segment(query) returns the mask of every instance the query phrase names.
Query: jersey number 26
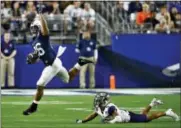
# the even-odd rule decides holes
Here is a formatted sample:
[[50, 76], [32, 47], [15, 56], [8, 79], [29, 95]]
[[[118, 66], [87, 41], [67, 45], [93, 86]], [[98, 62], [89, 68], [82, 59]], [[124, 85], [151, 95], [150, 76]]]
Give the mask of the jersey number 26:
[[42, 48], [40, 43], [37, 43], [34, 47], [34, 49], [38, 51], [39, 56], [43, 56], [45, 53], [44, 49]]

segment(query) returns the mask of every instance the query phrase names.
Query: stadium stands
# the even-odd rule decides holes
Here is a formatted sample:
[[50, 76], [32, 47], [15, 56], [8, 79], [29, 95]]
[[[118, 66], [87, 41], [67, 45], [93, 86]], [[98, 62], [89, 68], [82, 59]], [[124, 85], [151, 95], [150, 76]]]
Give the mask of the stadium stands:
[[[95, 31], [98, 35], [99, 42], [103, 45], [110, 44], [109, 40], [111, 32], [128, 33], [177, 33], [181, 32], [181, 2], [177, 1], [178, 2], [164, 2], [159, 2], [141, 1], [143, 2], [135, 1], [131, 2], [115, 1], [99, 1], [95, 2], [91, 1], [90, 4], [92, 8], [96, 12], [95, 19]], [[84, 2], [73, 2], [69, 1], [65, 2], [60, 1], [56, 2], [44, 1], [37, 1], [33, 2], [29, 1], [1, 1], [1, 15], [3, 28], [7, 28], [6, 27], [8, 23], [12, 32], [18, 42], [27, 43], [31, 35], [30, 34], [28, 29], [27, 29], [29, 25], [26, 17], [29, 13], [38, 11], [41, 5], [42, 11], [46, 16], [51, 34], [51, 38], [52, 42], [57, 43], [71, 43], [76, 42], [79, 36], [78, 36], [81, 29], [80, 27], [83, 26], [79, 20], [81, 16], [81, 12], [84, 8]], [[66, 21], [71, 17], [66, 17], [68, 8], [74, 8], [74, 6], [78, 6], [70, 12], [76, 11], [78, 7], [80, 15], [77, 21], [74, 17], [71, 21], [68, 25]], [[149, 15], [145, 15], [144, 20], [143, 17], [140, 13], [144, 7], [148, 8]], [[136, 22], [138, 17], [142, 24]], [[73, 16], [72, 12], [71, 15]]]

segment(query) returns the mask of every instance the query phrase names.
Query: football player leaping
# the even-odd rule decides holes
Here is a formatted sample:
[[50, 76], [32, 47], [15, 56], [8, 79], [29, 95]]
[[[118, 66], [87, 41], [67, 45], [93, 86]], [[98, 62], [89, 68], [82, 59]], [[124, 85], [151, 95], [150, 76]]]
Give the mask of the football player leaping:
[[78, 63], [76, 63], [74, 67], [68, 72], [67, 71], [63, 66], [61, 61], [58, 57], [65, 51], [65, 48], [60, 46], [59, 49], [58, 54], [56, 54], [52, 47], [51, 47], [49, 39], [49, 32], [46, 21], [41, 13], [40, 15], [39, 13], [39, 17], [34, 20], [30, 27], [30, 30], [33, 35], [32, 43], [33, 49], [34, 47], [34, 52], [29, 54], [27, 57], [27, 63], [30, 64], [37, 62], [40, 58], [42, 60], [45, 65], [45, 67], [37, 83], [37, 91], [35, 95], [34, 100], [30, 106], [29, 108], [24, 111], [23, 112], [24, 115], [28, 115], [31, 114], [37, 110], [38, 103], [42, 97], [43, 95], [45, 85], [52, 80], [54, 76], [57, 76], [61, 78], [65, 83], [69, 83], [76, 75], [81, 67], [82, 66], [88, 63], [92, 63], [93, 62], [83, 59], [79, 58]]
[[110, 102], [109, 95], [106, 93], [99, 93], [95, 96], [94, 103], [95, 112], [94, 112], [86, 118], [82, 120], [76, 120], [76, 123], [85, 123], [91, 120], [92, 120], [99, 115], [102, 117], [102, 121], [105, 123], [122, 123], [133, 122], [137, 123], [144, 122], [148, 122], [161, 117], [166, 116], [172, 117], [175, 121], [179, 121], [179, 118], [177, 114], [172, 111], [172, 109], [168, 109], [167, 111], [163, 112], [156, 112], [150, 115], [148, 115], [148, 114], [152, 107], [156, 106], [157, 105], [163, 104], [161, 100], [157, 100], [155, 97], [151, 102], [141, 113], [142, 114], [137, 114], [132, 112], [120, 109], [114, 104]]

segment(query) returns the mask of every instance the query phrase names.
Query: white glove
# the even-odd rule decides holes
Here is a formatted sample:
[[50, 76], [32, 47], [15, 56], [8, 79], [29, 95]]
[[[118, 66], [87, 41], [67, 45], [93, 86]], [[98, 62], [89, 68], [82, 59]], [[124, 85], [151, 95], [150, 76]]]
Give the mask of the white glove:
[[82, 122], [82, 120], [77, 119], [76, 122], [77, 124], [81, 124]]

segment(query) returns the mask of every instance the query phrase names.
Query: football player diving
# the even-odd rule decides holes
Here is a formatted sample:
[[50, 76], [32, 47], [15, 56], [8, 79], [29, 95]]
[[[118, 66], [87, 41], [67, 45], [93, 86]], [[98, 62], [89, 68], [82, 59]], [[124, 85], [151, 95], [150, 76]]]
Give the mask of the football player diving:
[[43, 95], [45, 86], [53, 79], [53, 77], [57, 76], [62, 79], [65, 83], [68, 83], [78, 74], [81, 67], [82, 66], [88, 63], [92, 63], [91, 61], [80, 58], [79, 57], [78, 61], [70, 71], [68, 72], [62, 64], [62, 62], [58, 57], [62, 55], [66, 48], [60, 46], [58, 52], [56, 53], [52, 47], [50, 43], [49, 35], [49, 31], [46, 20], [44, 18], [42, 14], [37, 14], [30, 26], [30, 31], [33, 37], [32, 41], [31, 43], [34, 50], [35, 51], [27, 55], [27, 63], [29, 64], [33, 64], [37, 62], [39, 61], [37, 60], [42, 60], [45, 66], [39, 79], [36, 84], [37, 86], [37, 90], [32, 103], [29, 107], [29, 108], [24, 111], [23, 112], [24, 115], [29, 115], [37, 111], [37, 106]]
[[155, 119], [166, 116], [172, 117], [175, 121], [179, 121], [179, 118], [177, 114], [172, 111], [172, 109], [169, 109], [164, 112], [157, 112], [153, 113], [150, 115], [148, 115], [151, 108], [158, 105], [163, 104], [163, 102], [162, 101], [155, 98], [151, 101], [151, 103], [140, 113], [142, 114], [137, 114], [130, 111], [125, 110], [118, 108], [115, 104], [111, 103], [110, 98], [110, 96], [106, 93], [99, 93], [95, 96], [94, 101], [94, 112], [87, 117], [85, 119], [81, 120], [80, 119], [76, 120], [76, 123], [85, 123], [92, 120], [98, 116], [98, 115], [101, 116], [103, 124], [104, 123], [108, 123], [112, 124], [117, 123], [126, 123], [131, 122], [138, 123], [145, 122], [149, 122]]

